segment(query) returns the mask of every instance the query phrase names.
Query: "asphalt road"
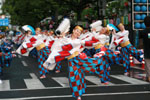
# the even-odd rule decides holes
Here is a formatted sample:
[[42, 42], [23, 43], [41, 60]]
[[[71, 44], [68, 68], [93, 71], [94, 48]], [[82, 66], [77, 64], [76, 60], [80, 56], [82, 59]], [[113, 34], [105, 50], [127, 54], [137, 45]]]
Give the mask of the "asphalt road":
[[[62, 63], [62, 67], [63, 66], [60, 73], [56, 73], [53, 71], [49, 72], [46, 79], [39, 79], [39, 74], [37, 64], [37, 59], [33, 57], [25, 57], [18, 55], [13, 60], [10, 68], [4, 68], [4, 75], [2, 78], [3, 83], [1, 84], [0, 85], [0, 99], [13, 100], [17, 100], [34, 99], [39, 100], [37, 99], [44, 100], [74, 100], [76, 99], [72, 97], [70, 87], [69, 89], [68, 76], [67, 66], [67, 62], [65, 59]], [[99, 79], [96, 75], [86, 74], [87, 90], [86, 94], [82, 95], [82, 100], [149, 100], [150, 96], [150, 84], [147, 82], [143, 80], [145, 76], [145, 72], [142, 70], [133, 68], [132, 67], [130, 76], [127, 76], [123, 75], [123, 68], [122, 66], [115, 65], [111, 67], [111, 80], [109, 85], [102, 85], [99, 80]]]

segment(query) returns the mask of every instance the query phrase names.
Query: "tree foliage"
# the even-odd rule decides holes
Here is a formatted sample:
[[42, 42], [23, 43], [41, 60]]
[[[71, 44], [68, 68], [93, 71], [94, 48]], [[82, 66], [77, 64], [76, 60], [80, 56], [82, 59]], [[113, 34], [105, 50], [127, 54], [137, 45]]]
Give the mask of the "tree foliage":
[[122, 0], [120, 3], [120, 0], [114, 0], [116, 1], [109, 2], [107, 3], [106, 12], [106, 17], [111, 18], [111, 17], [124, 16], [126, 14], [128, 13], [125, 13], [130, 11], [130, 6], [129, 8], [130, 4], [130, 0]]
[[64, 16], [69, 14], [72, 11], [76, 13], [77, 15], [77, 20], [80, 20], [81, 18], [81, 14], [84, 9], [85, 7], [86, 9], [87, 4], [93, 4], [98, 0], [5, 0], [5, 2], [2, 8], [4, 14], [9, 13], [11, 16], [11, 24], [22, 25], [28, 24], [31, 25], [35, 26], [38, 23], [43, 19], [50, 16], [55, 16], [55, 20], [57, 21], [57, 17], [60, 15]]
[[4, 12], [5, 13], [9, 13], [11, 16], [11, 23], [14, 24], [20, 25], [29, 24], [33, 25], [37, 23], [36, 22], [40, 21], [43, 17], [48, 15], [45, 10], [41, 10], [41, 8], [46, 9], [46, 7], [44, 7], [44, 5], [43, 0], [6, 0], [6, 2], [4, 4], [2, 8]]

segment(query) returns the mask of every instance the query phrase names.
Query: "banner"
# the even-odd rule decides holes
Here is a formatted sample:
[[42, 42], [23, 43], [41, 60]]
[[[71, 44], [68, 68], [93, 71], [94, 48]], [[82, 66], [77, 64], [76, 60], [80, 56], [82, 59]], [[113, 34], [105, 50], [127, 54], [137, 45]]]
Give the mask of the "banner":
[[0, 26], [8, 26], [9, 25], [9, 21], [8, 18], [4, 18], [6, 19], [0, 19]]

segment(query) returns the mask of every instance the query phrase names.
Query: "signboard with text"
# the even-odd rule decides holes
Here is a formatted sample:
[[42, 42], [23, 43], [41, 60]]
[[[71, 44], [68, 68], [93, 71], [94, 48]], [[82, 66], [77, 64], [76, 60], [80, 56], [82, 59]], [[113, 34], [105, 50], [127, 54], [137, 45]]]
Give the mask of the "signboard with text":
[[0, 26], [8, 26], [9, 24], [9, 19], [7, 18], [1, 19], [0, 17]]

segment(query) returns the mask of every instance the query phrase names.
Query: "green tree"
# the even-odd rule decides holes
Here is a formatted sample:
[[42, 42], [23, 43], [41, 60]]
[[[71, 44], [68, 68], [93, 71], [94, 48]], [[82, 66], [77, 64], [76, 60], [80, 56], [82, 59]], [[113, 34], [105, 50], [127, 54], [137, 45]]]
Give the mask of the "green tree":
[[81, 20], [81, 16], [83, 11], [84, 11], [87, 6], [87, 5], [91, 4], [95, 5], [95, 2], [97, 2], [97, 0], [63, 0], [64, 4], [68, 5], [68, 8], [71, 8], [68, 10], [72, 11], [71, 10], [75, 12], [76, 14], [77, 12], [77, 20]]
[[[28, 24], [35, 26], [35, 25], [43, 19], [52, 15], [57, 15], [56, 13], [60, 12], [59, 11], [59, 6], [55, 0], [6, 0], [6, 1], [3, 6], [2, 8], [4, 12], [5, 13], [9, 13], [11, 16], [11, 24], [23, 25]], [[63, 10], [64, 9], [60, 8], [61, 9]]]
[[9, 13], [11, 16], [11, 24], [23, 25], [27, 24], [35, 26], [36, 25], [43, 19], [50, 16], [54, 15], [57, 22], [57, 17], [60, 15], [67, 15], [72, 11], [74, 11], [77, 15], [77, 20], [80, 20], [81, 18], [81, 14], [84, 9], [89, 3], [93, 4], [98, 0], [5, 0], [5, 2], [2, 8], [4, 13], [4, 14]]
[[97, 11], [93, 8], [87, 8], [83, 10], [81, 16], [82, 20], [84, 21], [89, 20], [89, 21], [93, 19], [97, 19], [98, 17]]
[[109, 2], [107, 3], [106, 12], [106, 16], [107, 18], [111, 18], [119, 16], [125, 16], [126, 13], [125, 12], [126, 10], [129, 14], [130, 9], [131, 8], [127, 6], [130, 6], [127, 4], [131, 1], [129, 0], [125, 0], [119, 1], [121, 0], [114, 0], [116, 1]]

